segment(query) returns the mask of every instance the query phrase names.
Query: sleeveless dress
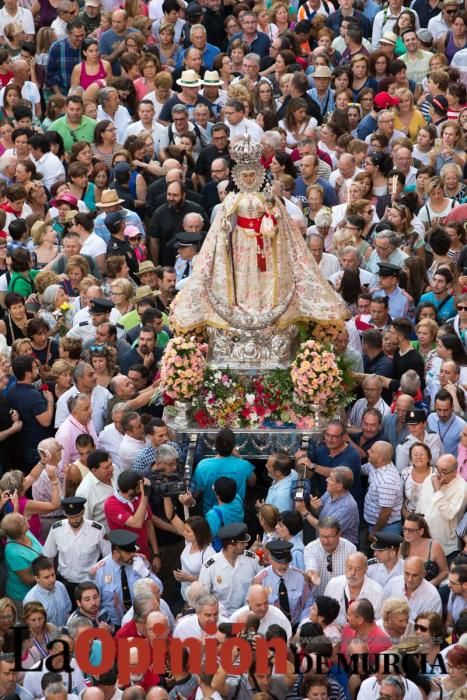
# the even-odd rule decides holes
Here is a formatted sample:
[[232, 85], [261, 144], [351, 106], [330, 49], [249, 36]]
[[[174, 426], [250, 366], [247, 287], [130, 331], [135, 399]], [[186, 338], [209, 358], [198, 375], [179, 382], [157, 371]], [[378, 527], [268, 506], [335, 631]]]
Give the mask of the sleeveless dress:
[[452, 31], [449, 31], [446, 37], [445, 48], [446, 57], [448, 58], [448, 63], [450, 64], [455, 54], [460, 51], [467, 47], [467, 38], [462, 47], [457, 47], [455, 43], [454, 43]]
[[87, 88], [98, 80], [107, 79], [107, 74], [104, 65], [101, 59], [99, 59], [99, 68], [98, 72], [94, 75], [89, 75], [86, 73], [85, 62], [83, 61], [81, 65], [80, 81], [80, 85], [83, 89], [87, 89]]

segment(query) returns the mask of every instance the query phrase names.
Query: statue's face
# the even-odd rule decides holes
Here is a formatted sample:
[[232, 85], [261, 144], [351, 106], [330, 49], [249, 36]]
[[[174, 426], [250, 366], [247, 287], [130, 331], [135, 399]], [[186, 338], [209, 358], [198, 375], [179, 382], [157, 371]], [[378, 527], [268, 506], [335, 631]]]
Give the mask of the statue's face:
[[255, 170], [250, 170], [246, 171], [243, 171], [241, 175], [242, 182], [248, 187], [252, 187], [255, 183], [255, 182], [257, 175]]

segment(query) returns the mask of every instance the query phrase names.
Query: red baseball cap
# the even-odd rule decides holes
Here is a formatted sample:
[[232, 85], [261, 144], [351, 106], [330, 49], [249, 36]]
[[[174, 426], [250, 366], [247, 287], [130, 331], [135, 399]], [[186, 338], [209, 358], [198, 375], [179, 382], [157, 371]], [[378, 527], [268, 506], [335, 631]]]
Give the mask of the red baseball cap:
[[383, 91], [377, 94], [374, 98], [374, 106], [378, 109], [383, 110], [398, 105], [400, 101], [398, 97], [393, 96], [388, 93]]

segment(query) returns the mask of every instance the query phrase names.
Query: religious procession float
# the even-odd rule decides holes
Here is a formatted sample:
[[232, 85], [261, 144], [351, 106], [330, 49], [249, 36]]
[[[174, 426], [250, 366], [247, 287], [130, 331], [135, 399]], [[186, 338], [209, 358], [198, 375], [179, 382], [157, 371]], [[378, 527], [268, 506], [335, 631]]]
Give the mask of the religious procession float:
[[193, 272], [172, 303], [170, 321], [174, 336], [167, 346], [162, 360], [161, 381], [165, 407], [164, 416], [169, 426], [179, 432], [208, 437], [222, 427], [230, 427], [245, 442], [251, 437], [247, 453], [271, 451], [278, 439], [283, 449], [296, 447], [302, 436], [322, 432], [324, 419], [337, 415], [352, 398], [352, 386], [347, 369], [332, 351], [332, 342], [343, 328], [346, 310], [342, 300], [323, 277], [303, 238], [269, 184], [265, 184], [266, 174], [260, 163], [261, 147], [247, 136], [233, 146], [235, 191], [230, 192], [222, 203], [193, 266]]

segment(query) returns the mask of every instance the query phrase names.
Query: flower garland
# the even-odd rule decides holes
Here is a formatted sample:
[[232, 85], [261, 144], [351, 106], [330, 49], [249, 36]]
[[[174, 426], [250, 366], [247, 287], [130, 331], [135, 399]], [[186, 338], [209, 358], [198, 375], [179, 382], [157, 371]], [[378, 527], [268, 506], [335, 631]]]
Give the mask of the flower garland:
[[300, 346], [300, 349], [291, 367], [291, 377], [294, 387], [297, 401], [304, 406], [315, 404], [326, 405], [337, 390], [341, 381], [340, 371], [337, 363], [335, 354], [314, 340], [308, 340]]
[[193, 398], [201, 388], [205, 377], [206, 365], [205, 357], [194, 340], [183, 337], [175, 337], [167, 343], [161, 363], [161, 379], [162, 391], [172, 400], [188, 400]]

